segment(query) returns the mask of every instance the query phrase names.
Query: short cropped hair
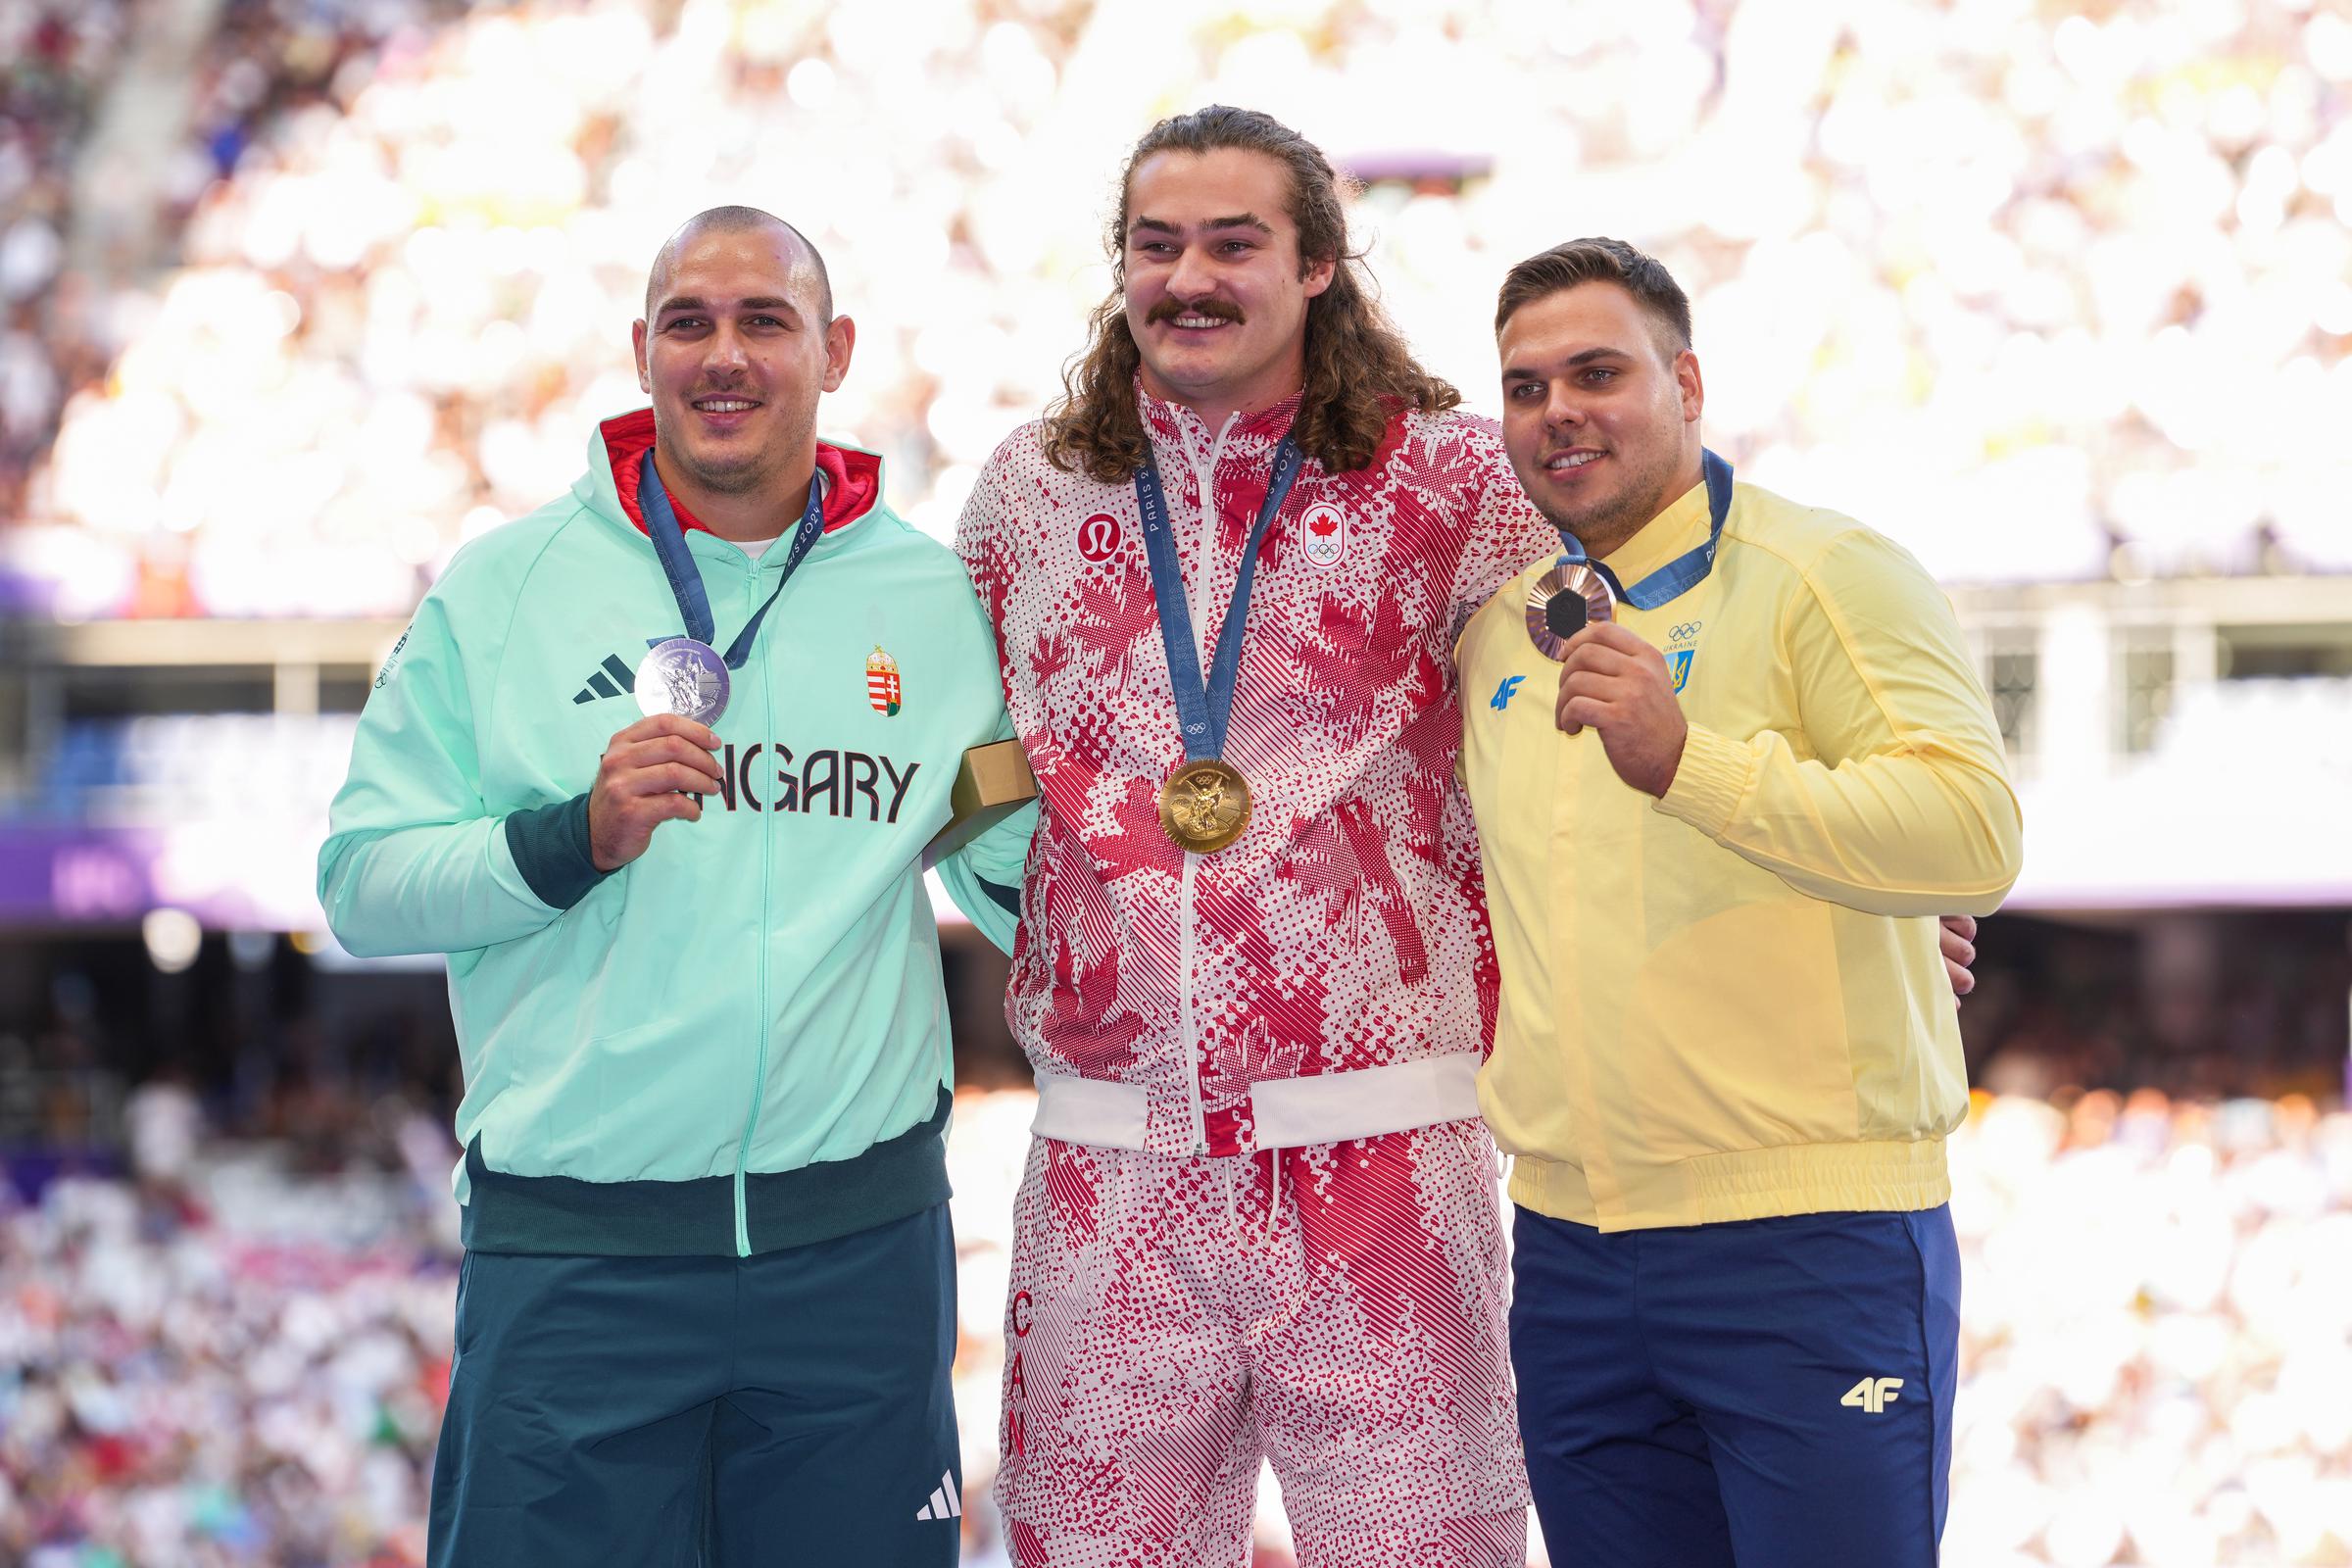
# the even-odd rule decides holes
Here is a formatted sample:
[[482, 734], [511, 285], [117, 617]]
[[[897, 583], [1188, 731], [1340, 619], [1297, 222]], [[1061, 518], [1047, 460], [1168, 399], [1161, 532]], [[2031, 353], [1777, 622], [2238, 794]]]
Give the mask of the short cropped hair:
[[819, 325], [829, 325], [835, 314], [827, 265], [820, 251], [798, 226], [761, 209], [741, 205], [726, 205], [703, 211], [685, 221], [664, 243], [648, 274], [646, 308], [649, 317], [655, 309], [659, 290], [666, 284], [671, 257], [684, 240], [709, 232], [741, 233], [778, 225], [793, 236], [810, 259], [818, 287], [817, 314]]
[[1624, 287], [1665, 331], [1671, 354], [1690, 350], [1693, 338], [1690, 299], [1662, 263], [1620, 239], [1590, 236], [1565, 242], [1521, 261], [1508, 271], [1498, 293], [1495, 331], [1498, 337], [1511, 316], [1524, 306], [1548, 295], [1591, 281], [1612, 282]]

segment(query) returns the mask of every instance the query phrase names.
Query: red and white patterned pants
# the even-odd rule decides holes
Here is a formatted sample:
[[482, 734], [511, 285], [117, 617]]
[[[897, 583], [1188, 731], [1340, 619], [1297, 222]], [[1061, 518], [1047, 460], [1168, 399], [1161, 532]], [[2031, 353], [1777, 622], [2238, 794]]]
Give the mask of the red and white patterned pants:
[[1227, 1157], [1174, 1157], [1034, 1138], [1016, 1208], [997, 1497], [1018, 1568], [1237, 1568], [1247, 1562], [1260, 1455], [1280, 1480], [1302, 1568], [1519, 1568], [1525, 1561], [1527, 1490], [1507, 1363], [1507, 1276], [1489, 1133], [1472, 1119], [1344, 1143]]

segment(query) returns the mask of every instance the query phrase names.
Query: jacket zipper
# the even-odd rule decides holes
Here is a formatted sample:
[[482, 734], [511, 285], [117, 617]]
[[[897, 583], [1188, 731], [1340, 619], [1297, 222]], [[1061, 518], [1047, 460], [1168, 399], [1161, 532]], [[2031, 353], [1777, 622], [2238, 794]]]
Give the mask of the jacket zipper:
[[[1196, 874], [1200, 857], [1188, 851], [1184, 856], [1180, 886], [1180, 1029], [1186, 1049], [1186, 1078], [1195, 1138], [1192, 1153], [1197, 1157], [1207, 1155], [1205, 1115], [1200, 1078], [1201, 1064], [1194, 996]], [[1211, 662], [1203, 642], [1206, 627], [1201, 608], [1212, 577], [1214, 538], [1213, 479], [1225, 440], [1240, 415], [1231, 413], [1213, 439], [1205, 466], [1195, 463], [1199, 504], [1194, 571], [1186, 587], [1199, 667], [1205, 671]], [[1188, 458], [1194, 456], [1190, 429], [1182, 425]]]
[[[739, 1258], [753, 1255], [748, 1226], [747, 1172], [750, 1146], [756, 1130], [764, 1090], [764, 1080], [769, 1039], [773, 1026], [768, 996], [770, 886], [773, 860], [773, 811], [761, 813], [760, 937], [757, 968], [758, 1029], [755, 1077], [737, 1158], [734, 1180], [735, 1232]], [[767, 735], [776, 734], [772, 702], [772, 685], [761, 672], [760, 685]], [[752, 590], [748, 604], [757, 607], [760, 570], [755, 564], [748, 578]], [[746, 660], [748, 669], [756, 661]]]

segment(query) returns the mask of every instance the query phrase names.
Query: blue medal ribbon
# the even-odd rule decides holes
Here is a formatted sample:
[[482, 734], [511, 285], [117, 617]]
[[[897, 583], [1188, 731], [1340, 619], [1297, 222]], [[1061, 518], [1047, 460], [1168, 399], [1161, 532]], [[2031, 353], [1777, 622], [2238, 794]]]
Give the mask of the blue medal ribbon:
[[[685, 636], [708, 647], [714, 647], [714, 621], [701, 573], [685, 541], [683, 529], [657, 474], [653, 454], [649, 450], [641, 466], [638, 494], [647, 533], [661, 562], [685, 623]], [[820, 475], [812, 469], [805, 508], [776, 586], [721, 657], [728, 669], [743, 668], [762, 620], [823, 530], [822, 505], [823, 491]], [[648, 647], [657, 646], [668, 637], [648, 638]]]
[[1642, 611], [1660, 608], [1701, 582], [1710, 573], [1733, 496], [1733, 466], [1711, 451], [1702, 449], [1702, 471], [1708, 495], [1711, 527], [1707, 542], [1690, 551], [1631, 586], [1621, 585], [1610, 566], [1589, 558], [1580, 542], [1564, 528], [1559, 531], [1565, 549], [1554, 567], [1581, 563], [1588, 564], [1606, 581], [1617, 599]]
[[[1149, 447], [1134, 481], [1142, 521], [1152, 589], [1188, 761], [1221, 758], [1238, 675], [1238, 664], [1258, 550], [1269, 525], [1298, 477], [1304, 457], [1294, 438], [1286, 435], [1277, 449], [1266, 494], [1246, 544], [1229, 609], [1221, 626], [1208, 680], [1201, 682], [1197, 647], [1162, 485]], [[1212, 495], [1203, 495], [1203, 508], [1214, 506]]]

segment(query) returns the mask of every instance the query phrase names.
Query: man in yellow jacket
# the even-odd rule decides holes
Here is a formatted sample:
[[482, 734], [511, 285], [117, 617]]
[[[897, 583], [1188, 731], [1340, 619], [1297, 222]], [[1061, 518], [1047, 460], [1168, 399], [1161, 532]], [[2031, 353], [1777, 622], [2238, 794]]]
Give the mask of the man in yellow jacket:
[[1907, 553], [1856, 521], [1740, 483], [1698, 436], [1703, 391], [1685, 294], [1659, 263], [1620, 241], [1588, 238], [1529, 258], [1507, 275], [1497, 312], [1506, 449], [1528, 494], [1560, 528], [1565, 548], [1499, 591], [1462, 633], [1463, 771], [1477, 813], [1503, 991], [1494, 1050], [1479, 1080], [1482, 1108], [1515, 1164], [1513, 1355], [1535, 1501], [1554, 1559], [1633, 1568], [1933, 1564], [1945, 1511], [1960, 1287], [1942, 1141], [1967, 1108], [1963, 1061], [1935, 915], [1993, 910], [2020, 870], [2021, 822], [1995, 724], [1946, 598]]

